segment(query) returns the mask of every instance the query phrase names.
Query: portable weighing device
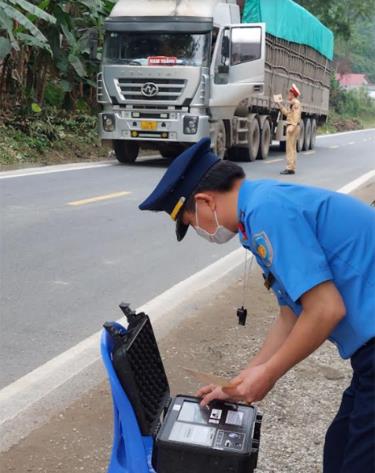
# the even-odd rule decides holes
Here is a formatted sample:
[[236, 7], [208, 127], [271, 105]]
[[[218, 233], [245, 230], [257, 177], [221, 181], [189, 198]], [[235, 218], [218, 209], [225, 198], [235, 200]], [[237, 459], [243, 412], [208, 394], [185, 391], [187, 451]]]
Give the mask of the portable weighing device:
[[154, 441], [152, 456], [152, 465], [157, 473], [251, 473], [256, 469], [258, 456], [262, 416], [258, 412], [256, 407], [239, 403], [215, 401], [205, 408], [200, 407], [200, 398], [180, 394], [171, 399], [168, 381], [149, 317], [145, 313], [134, 313], [127, 304], [120, 305], [128, 321], [127, 329], [116, 323], [108, 322], [103, 326], [113, 339], [112, 363], [120, 383], [133, 408], [142, 435], [152, 437]]

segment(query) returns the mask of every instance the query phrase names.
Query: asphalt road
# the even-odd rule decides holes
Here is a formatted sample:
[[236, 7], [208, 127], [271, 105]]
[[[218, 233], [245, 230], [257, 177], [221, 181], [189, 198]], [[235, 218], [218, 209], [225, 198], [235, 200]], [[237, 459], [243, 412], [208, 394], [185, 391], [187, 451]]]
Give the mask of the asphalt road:
[[[212, 245], [197, 237], [190, 231], [183, 245], [176, 242], [172, 223], [167, 216], [138, 211], [137, 206], [159, 180], [167, 165], [163, 159], [144, 158], [131, 167], [114, 163], [109, 166], [63, 172], [21, 176], [0, 179], [1, 197], [1, 334], [0, 355], [1, 361], [0, 388], [36, 368], [98, 330], [105, 320], [120, 318], [117, 303], [126, 300], [136, 308], [170, 287], [238, 247], [238, 243], [234, 241], [224, 246]], [[284, 166], [282, 153], [273, 151], [269, 160], [243, 164], [249, 179], [273, 178], [336, 189], [375, 168], [375, 130], [369, 130], [364, 132], [324, 137], [318, 140], [316, 151], [300, 154], [297, 176], [279, 176]]]

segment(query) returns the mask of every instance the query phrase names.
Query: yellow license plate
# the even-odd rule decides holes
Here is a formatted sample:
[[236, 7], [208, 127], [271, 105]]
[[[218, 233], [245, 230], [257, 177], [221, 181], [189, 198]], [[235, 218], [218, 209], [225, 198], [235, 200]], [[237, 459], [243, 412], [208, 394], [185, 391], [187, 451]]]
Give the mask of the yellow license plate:
[[155, 121], [141, 121], [141, 129], [144, 130], [156, 130], [157, 128], [157, 122]]

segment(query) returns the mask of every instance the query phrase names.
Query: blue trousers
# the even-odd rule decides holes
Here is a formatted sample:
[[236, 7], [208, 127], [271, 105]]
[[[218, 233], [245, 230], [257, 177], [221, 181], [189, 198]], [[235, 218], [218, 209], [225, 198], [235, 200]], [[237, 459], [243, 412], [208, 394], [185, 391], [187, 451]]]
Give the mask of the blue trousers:
[[350, 386], [344, 391], [341, 405], [335, 418], [327, 431], [324, 449], [324, 473], [375, 473], [375, 343], [373, 338], [370, 342], [356, 352], [351, 359], [353, 371], [353, 376]]

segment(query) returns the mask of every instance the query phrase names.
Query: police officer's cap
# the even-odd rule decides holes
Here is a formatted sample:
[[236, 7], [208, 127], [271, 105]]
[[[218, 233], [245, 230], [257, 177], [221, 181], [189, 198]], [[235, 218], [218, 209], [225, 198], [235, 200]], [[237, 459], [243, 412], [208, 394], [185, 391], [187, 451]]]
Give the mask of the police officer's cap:
[[139, 207], [142, 210], [163, 211], [167, 212], [176, 223], [176, 231], [178, 242], [183, 239], [188, 229], [188, 225], [183, 224], [181, 217], [184, 205], [197, 187], [199, 183], [213, 165], [217, 163], [220, 159], [210, 150], [211, 142], [209, 138], [204, 138], [197, 143], [186, 150], [173, 161], [159, 183], [154, 190]]

